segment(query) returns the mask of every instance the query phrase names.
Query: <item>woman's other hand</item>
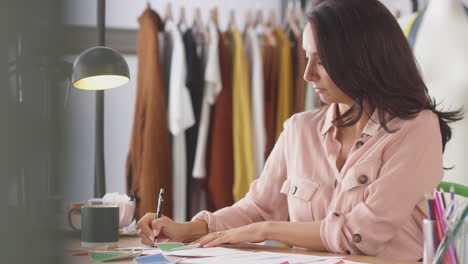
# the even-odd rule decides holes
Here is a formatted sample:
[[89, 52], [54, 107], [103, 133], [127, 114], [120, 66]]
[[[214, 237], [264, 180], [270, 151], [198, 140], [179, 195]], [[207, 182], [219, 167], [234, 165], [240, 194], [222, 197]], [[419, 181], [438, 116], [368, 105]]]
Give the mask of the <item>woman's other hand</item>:
[[211, 233], [192, 243], [193, 244], [200, 243], [199, 247], [213, 247], [225, 243], [229, 243], [236, 244], [234, 243], [253, 242], [261, 242], [265, 240], [265, 229], [268, 222], [259, 222], [224, 231], [216, 232]]

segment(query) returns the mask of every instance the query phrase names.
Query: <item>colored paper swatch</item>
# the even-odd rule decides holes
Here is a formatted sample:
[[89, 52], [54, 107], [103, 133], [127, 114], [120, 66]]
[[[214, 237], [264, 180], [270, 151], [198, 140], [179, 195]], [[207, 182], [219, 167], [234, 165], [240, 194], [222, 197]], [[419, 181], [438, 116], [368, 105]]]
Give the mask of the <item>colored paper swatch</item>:
[[173, 264], [178, 262], [176, 261], [171, 261], [167, 259], [161, 254], [153, 254], [155, 255], [151, 255], [140, 257], [138, 257], [134, 259], [134, 263], [139, 264]]
[[163, 251], [168, 252], [172, 251], [190, 249], [197, 248], [199, 245], [200, 244], [186, 245], [182, 243], [156, 243], [157, 247]]
[[139, 256], [141, 253], [141, 251], [123, 251], [125, 252], [119, 251], [91, 251], [90, 253], [89, 251], [89, 256], [95, 261], [103, 262], [107, 261], [120, 259], [133, 258]]
[[157, 247], [163, 251], [170, 251], [174, 249], [180, 248], [185, 246], [185, 244], [181, 243], [156, 243]]

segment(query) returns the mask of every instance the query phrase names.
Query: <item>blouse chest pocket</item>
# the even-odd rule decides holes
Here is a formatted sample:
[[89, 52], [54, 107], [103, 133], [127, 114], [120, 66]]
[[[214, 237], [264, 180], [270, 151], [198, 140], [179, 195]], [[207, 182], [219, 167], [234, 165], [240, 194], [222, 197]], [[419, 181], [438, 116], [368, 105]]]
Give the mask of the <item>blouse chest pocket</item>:
[[313, 195], [317, 189], [319, 185], [319, 184], [310, 180], [306, 179], [296, 178], [298, 179], [288, 179], [284, 182], [280, 192], [287, 195], [291, 197], [295, 197], [305, 201], [310, 201]]
[[288, 179], [284, 182], [280, 192], [287, 195], [289, 215], [291, 221], [310, 221], [314, 220], [313, 213], [314, 204], [313, 197], [317, 190], [320, 184], [304, 178], [291, 178], [293, 179]]
[[381, 166], [381, 158], [376, 158], [359, 163], [351, 168], [349, 170], [342, 180], [342, 192], [355, 188], [360, 187], [364, 187], [370, 184], [376, 180], [378, 176]]

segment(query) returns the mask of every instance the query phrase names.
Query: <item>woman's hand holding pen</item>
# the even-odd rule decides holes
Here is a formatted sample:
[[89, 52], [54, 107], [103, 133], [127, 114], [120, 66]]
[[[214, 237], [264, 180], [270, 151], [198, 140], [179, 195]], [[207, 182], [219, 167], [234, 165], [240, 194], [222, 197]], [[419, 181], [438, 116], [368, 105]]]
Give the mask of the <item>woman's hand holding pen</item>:
[[179, 227], [183, 224], [176, 223], [171, 219], [164, 216], [155, 220], [155, 213], [147, 213], [138, 221], [137, 225], [140, 230], [139, 235], [142, 243], [150, 246], [154, 246], [154, 238], [157, 237], [159, 242], [176, 241], [182, 241], [185, 236], [183, 228]]
[[155, 219], [155, 213], [147, 213], [138, 221], [137, 225], [140, 230], [139, 235], [142, 243], [150, 246], [154, 246], [154, 238], [157, 237], [159, 242], [179, 242], [196, 239], [206, 234], [208, 229], [206, 223], [202, 221], [194, 221], [183, 223], [177, 223], [165, 216]]
[[259, 222], [232, 229], [226, 231], [216, 232], [211, 233], [192, 243], [193, 244], [200, 243], [199, 247], [213, 247], [225, 243], [232, 243], [255, 242], [261, 242], [265, 240], [265, 234], [266, 222]]

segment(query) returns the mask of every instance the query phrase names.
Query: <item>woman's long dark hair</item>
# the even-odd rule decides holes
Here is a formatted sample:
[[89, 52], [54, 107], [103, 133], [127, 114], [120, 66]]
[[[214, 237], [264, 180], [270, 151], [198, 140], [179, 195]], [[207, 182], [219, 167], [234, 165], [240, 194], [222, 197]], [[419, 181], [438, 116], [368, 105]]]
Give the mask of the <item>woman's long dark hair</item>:
[[424, 109], [429, 109], [438, 115], [442, 139], [443, 149], [452, 136], [452, 131], [448, 124], [463, 118], [463, 109], [445, 112], [436, 109], [437, 105], [435, 101], [429, 97], [428, 90], [422, 79], [408, 42], [395, 18], [385, 6], [376, 0], [320, 0], [307, 12], [306, 16], [312, 28], [320, 59], [330, 77], [341, 90], [356, 102], [349, 110], [334, 121], [337, 126], [349, 126], [354, 124], [361, 118], [363, 111], [363, 100], [367, 101], [372, 109], [379, 109], [379, 122], [386, 132], [393, 132], [386, 126], [389, 120], [385, 120], [385, 113], [404, 119], [411, 119]]

